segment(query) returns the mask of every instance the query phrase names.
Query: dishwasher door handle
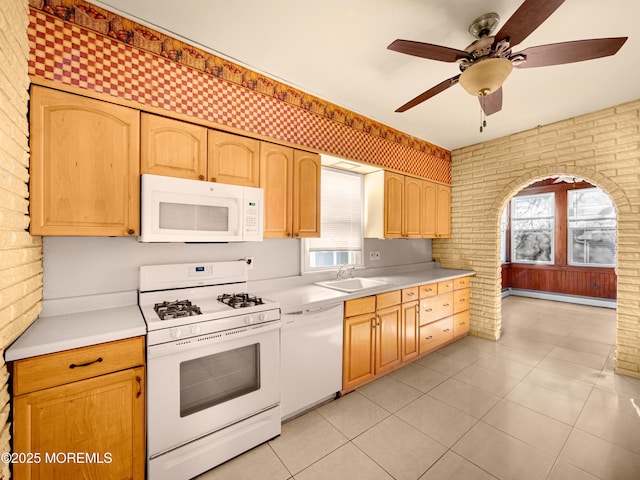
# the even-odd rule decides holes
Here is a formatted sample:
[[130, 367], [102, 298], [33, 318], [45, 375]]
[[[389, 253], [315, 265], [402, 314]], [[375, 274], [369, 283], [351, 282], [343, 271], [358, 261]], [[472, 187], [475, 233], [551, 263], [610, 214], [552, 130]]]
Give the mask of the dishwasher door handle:
[[325, 312], [340, 306], [339, 304], [335, 304], [328, 306], [324, 307], [320, 307], [293, 312], [290, 312], [282, 315], [307, 315], [307, 314], [311, 315]]

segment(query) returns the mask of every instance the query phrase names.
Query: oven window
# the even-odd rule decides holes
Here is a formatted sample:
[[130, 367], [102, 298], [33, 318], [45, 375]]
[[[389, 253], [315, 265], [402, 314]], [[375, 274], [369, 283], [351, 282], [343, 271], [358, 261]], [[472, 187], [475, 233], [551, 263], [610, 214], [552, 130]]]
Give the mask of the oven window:
[[254, 344], [180, 363], [180, 416], [184, 417], [260, 389], [260, 344]]
[[160, 202], [159, 209], [159, 222], [161, 230], [162, 229], [201, 231], [228, 232], [229, 228], [230, 207], [203, 205]]

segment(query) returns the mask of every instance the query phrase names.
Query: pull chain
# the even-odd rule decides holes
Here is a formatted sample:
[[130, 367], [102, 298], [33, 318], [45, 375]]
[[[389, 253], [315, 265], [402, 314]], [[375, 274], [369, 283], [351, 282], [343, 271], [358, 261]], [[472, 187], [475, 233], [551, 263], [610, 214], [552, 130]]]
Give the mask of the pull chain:
[[482, 134], [487, 124], [484, 109], [485, 105], [486, 97], [485, 95], [481, 95], [480, 100], [481, 104], [480, 113], [480, 126], [479, 130]]

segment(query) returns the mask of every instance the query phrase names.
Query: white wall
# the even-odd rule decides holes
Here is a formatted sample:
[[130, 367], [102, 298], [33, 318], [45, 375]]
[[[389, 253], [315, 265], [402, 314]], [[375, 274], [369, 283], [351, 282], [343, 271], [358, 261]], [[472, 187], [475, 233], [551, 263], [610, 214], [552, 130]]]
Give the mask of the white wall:
[[[138, 268], [142, 265], [234, 260], [250, 256], [254, 256], [254, 269], [249, 272], [249, 280], [260, 280], [300, 275], [300, 241], [293, 239], [269, 239], [262, 242], [222, 244], [145, 244], [137, 242], [136, 238], [120, 237], [45, 237], [43, 242], [44, 254], [44, 299], [60, 298], [134, 290], [138, 290]], [[415, 239], [379, 240], [365, 239], [365, 267], [382, 267], [427, 262], [431, 261], [431, 240]], [[382, 252], [380, 261], [368, 261], [371, 250]]]

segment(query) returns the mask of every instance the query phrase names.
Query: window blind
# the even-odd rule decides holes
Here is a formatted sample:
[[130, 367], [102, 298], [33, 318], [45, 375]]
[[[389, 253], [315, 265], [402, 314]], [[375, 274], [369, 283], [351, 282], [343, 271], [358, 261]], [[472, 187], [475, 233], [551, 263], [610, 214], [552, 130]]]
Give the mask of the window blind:
[[329, 168], [323, 168], [321, 188], [321, 237], [308, 239], [308, 252], [331, 251], [362, 251], [363, 199], [363, 183], [362, 176]]

